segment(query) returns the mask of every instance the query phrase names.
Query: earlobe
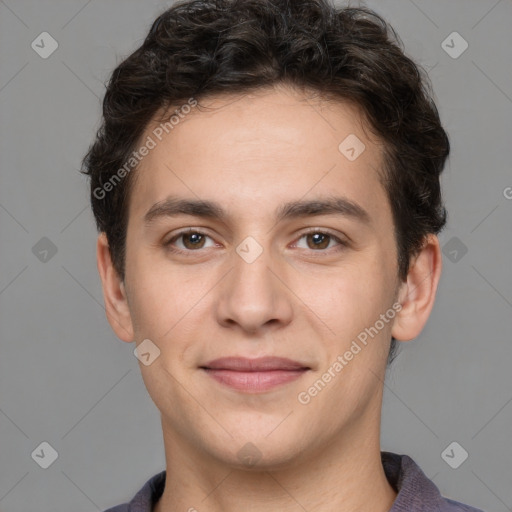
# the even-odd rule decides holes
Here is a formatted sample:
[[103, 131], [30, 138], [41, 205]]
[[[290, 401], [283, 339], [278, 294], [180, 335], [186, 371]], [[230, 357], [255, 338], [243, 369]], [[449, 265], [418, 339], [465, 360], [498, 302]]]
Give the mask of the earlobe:
[[124, 284], [121, 280], [113, 265], [106, 235], [103, 231], [98, 237], [97, 242], [97, 265], [102, 284], [106, 315], [109, 322], [116, 335], [122, 340], [128, 342], [132, 342], [134, 338], [133, 328]]
[[401, 311], [396, 315], [392, 330], [392, 336], [400, 341], [409, 341], [417, 337], [425, 326], [434, 305], [436, 292], [442, 269], [442, 259], [439, 241], [436, 235], [430, 234], [426, 238], [422, 249], [411, 261], [407, 279], [402, 285], [399, 292], [399, 301], [402, 306]]

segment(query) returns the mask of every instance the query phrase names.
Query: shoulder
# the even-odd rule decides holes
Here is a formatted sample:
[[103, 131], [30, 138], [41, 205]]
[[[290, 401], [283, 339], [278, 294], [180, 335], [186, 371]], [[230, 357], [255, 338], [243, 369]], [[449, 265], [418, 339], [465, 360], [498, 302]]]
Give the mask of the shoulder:
[[131, 500], [130, 502], [124, 503], [105, 510], [104, 512], [151, 512], [153, 508], [153, 504], [159, 499], [163, 492], [165, 484], [166, 471], [165, 470], [150, 478]]
[[400, 455], [388, 452], [381, 452], [382, 462], [387, 479], [397, 492], [397, 497], [390, 512], [484, 512], [481, 510], [442, 496], [438, 488], [423, 472], [413, 459], [406, 455]]

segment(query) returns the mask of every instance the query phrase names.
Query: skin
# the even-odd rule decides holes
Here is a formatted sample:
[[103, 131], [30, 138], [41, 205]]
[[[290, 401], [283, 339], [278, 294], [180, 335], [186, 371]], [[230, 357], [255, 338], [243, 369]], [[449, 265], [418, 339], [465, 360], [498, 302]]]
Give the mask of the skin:
[[[162, 352], [150, 366], [140, 365], [145, 386], [160, 412], [166, 456], [167, 481], [163, 496], [153, 508], [158, 512], [193, 511], [226, 512], [242, 510], [257, 511], [389, 511], [396, 496], [383, 471], [380, 456], [380, 429], [383, 383], [391, 335], [404, 342], [420, 334], [431, 312], [441, 271], [441, 255], [437, 236], [428, 236], [422, 250], [412, 258], [407, 281], [399, 281], [391, 208], [377, 171], [382, 164], [382, 144], [367, 134], [356, 106], [308, 99], [304, 94], [283, 86], [243, 95], [217, 97], [200, 101], [212, 110], [193, 109], [140, 163], [129, 207], [125, 281], [121, 280], [113, 268], [105, 235], [98, 236], [97, 257], [108, 320], [119, 339], [128, 342], [150, 339]], [[236, 391], [215, 381], [198, 367], [215, 358], [234, 355], [252, 358], [268, 355], [287, 357], [311, 367], [299, 379], [258, 394]], [[302, 199], [322, 199], [333, 195], [346, 197], [369, 212], [369, 224], [344, 215], [307, 216], [275, 222], [274, 210], [284, 202]], [[298, 393], [308, 390], [349, 347], [358, 334], [374, 324], [396, 302], [401, 303], [402, 310], [306, 405], [297, 400]], [[187, 215], [159, 218], [147, 226], [143, 217], [152, 206], [170, 196], [217, 201], [230, 215], [223, 221]], [[355, 134], [367, 147], [355, 161], [349, 161], [337, 148], [348, 134]], [[257, 240], [263, 251], [253, 263], [247, 263], [235, 250], [248, 235]], [[198, 228], [206, 234], [196, 246], [186, 234], [172, 244], [189, 255], [172, 253], [164, 244], [184, 228]], [[336, 236], [348, 245], [328, 237], [318, 249], [307, 229]], [[258, 457], [250, 464], [239, 455], [248, 442]], [[157, 125], [156, 121], [147, 127], [143, 141]]]

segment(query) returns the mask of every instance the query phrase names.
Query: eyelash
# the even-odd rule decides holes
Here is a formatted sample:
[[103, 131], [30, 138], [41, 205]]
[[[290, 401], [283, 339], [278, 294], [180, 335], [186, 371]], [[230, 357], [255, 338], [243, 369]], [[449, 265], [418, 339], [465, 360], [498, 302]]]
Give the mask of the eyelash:
[[[200, 252], [200, 249], [194, 250], [182, 250], [172, 246], [174, 242], [184, 235], [197, 234], [211, 238], [208, 234], [198, 229], [189, 228], [179, 232], [163, 244], [170, 252], [182, 255], [189, 256], [196, 252]], [[328, 253], [341, 251], [347, 247], [348, 243], [336, 236], [328, 230], [315, 228], [311, 228], [301, 234], [297, 240], [297, 242], [307, 235], [314, 234], [321, 234], [329, 236], [334, 241], [338, 242], [338, 246], [334, 248], [326, 249], [311, 250], [311, 252], [318, 253]]]

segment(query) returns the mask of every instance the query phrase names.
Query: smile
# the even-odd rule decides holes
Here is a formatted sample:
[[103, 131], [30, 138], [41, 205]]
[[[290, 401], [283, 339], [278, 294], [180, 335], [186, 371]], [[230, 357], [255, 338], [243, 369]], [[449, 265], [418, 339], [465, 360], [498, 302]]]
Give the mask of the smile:
[[311, 368], [286, 358], [268, 357], [253, 359], [234, 357], [216, 359], [208, 363], [200, 368], [218, 382], [239, 391], [256, 393], [266, 391], [278, 386], [291, 382], [299, 378]]

